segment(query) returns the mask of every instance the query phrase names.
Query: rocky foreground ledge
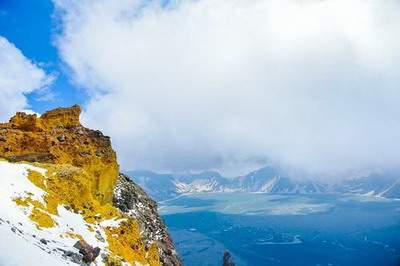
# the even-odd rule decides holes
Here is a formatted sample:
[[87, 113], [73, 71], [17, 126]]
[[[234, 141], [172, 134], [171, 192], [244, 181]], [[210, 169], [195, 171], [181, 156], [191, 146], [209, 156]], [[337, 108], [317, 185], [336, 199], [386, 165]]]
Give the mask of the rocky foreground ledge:
[[[56, 260], [57, 264], [136, 265], [182, 265], [164, 224], [157, 212], [157, 205], [144, 191], [126, 176], [120, 173], [115, 153], [111, 146], [110, 138], [105, 136], [100, 132], [83, 127], [79, 120], [81, 109], [76, 105], [69, 108], [60, 108], [47, 112], [39, 117], [34, 114], [17, 113], [9, 122], [0, 124], [0, 202], [4, 207], [0, 209], [0, 235], [5, 242], [11, 231], [15, 236], [12, 240], [14, 245], [4, 246], [11, 255], [16, 247], [26, 248], [27, 244], [33, 246], [29, 265], [46, 265], [46, 260], [34, 261], [35, 255], [48, 259], [50, 266]], [[23, 264], [23, 258], [15, 257], [1, 258], [7, 250], [0, 252], [0, 263], [9, 258], [12, 264]]]

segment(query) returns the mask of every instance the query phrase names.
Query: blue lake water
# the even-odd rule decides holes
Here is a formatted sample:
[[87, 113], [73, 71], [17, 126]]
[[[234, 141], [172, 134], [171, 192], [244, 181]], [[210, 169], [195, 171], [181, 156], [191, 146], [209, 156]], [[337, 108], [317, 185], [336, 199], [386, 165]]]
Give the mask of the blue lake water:
[[340, 195], [274, 195], [258, 193], [210, 193], [184, 196], [160, 203], [160, 210], [185, 264], [189, 266], [204, 265], [221, 265], [224, 250], [230, 250], [237, 265], [261, 266], [266, 265], [309, 265], [396, 266], [400, 266], [400, 201], [363, 196]]

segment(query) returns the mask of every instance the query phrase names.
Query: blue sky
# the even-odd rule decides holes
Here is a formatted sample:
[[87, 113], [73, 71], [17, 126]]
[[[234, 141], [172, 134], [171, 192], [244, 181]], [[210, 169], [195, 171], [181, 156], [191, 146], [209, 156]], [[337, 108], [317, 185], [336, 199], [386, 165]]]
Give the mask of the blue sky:
[[52, 19], [54, 11], [54, 4], [49, 0], [28, 1], [22, 0], [0, 0], [0, 35], [6, 38], [18, 48], [28, 58], [37, 64], [43, 65], [43, 68], [49, 73], [56, 75], [56, 78], [50, 88], [55, 97], [50, 100], [40, 100], [40, 95], [34, 92], [28, 95], [28, 99], [32, 110], [41, 113], [56, 107], [84, 103], [85, 99], [85, 95], [84, 90], [78, 88], [71, 83], [68, 74], [68, 70], [66, 66], [62, 64], [56, 48], [52, 43], [53, 37], [57, 29], [57, 23]]

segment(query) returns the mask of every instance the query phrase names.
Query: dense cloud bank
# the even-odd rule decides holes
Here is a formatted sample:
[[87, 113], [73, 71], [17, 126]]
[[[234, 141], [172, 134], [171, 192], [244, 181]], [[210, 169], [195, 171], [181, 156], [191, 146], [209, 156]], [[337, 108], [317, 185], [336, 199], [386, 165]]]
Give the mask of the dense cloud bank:
[[29, 107], [27, 101], [26, 94], [43, 89], [52, 82], [52, 77], [46, 74], [45, 71], [25, 57], [18, 48], [4, 37], [0, 36], [0, 122], [4, 122], [13, 114], [17, 111], [25, 110]]
[[400, 7], [397, 1], [330, 0], [326, 1], [274, 0], [247, 1], [243, 0], [226, 1], [214, 0], [184, 1], [146, 1], [132, 0], [72, 1], [56, 0], [57, 13], [62, 22], [62, 31], [56, 40], [61, 55], [73, 74], [76, 82], [87, 89], [91, 97], [87, 105], [84, 120], [91, 127], [99, 128], [111, 135], [124, 169], [141, 168], [172, 171], [218, 169], [235, 173], [271, 162], [298, 173], [316, 176], [340, 176], [364, 170], [392, 168], [400, 164], [400, 87]]

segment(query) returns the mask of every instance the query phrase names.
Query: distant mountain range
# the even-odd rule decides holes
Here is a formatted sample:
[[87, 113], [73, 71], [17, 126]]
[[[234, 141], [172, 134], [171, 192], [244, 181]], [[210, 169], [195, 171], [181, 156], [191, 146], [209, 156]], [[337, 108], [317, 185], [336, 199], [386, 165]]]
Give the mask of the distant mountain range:
[[342, 183], [341, 185], [336, 187], [336, 191], [344, 193], [365, 194], [373, 196], [378, 196], [386, 198], [400, 198], [400, 174], [394, 173], [388, 173], [384, 174], [373, 174], [359, 178], [352, 179]]
[[251, 172], [246, 175], [232, 178], [223, 177], [218, 172], [212, 171], [207, 171], [195, 174], [178, 175], [166, 174], [160, 174], [149, 171], [128, 171], [127, 174], [137, 183], [142, 187], [155, 199], [160, 201], [172, 198], [182, 194], [191, 193], [224, 192], [252, 192], [280, 194], [345, 193], [364, 194], [392, 198], [400, 198], [400, 178], [396, 174], [384, 175], [371, 175], [364, 177], [343, 181], [342, 183], [334, 185], [317, 181], [292, 179], [276, 168], [268, 166], [255, 171]]

